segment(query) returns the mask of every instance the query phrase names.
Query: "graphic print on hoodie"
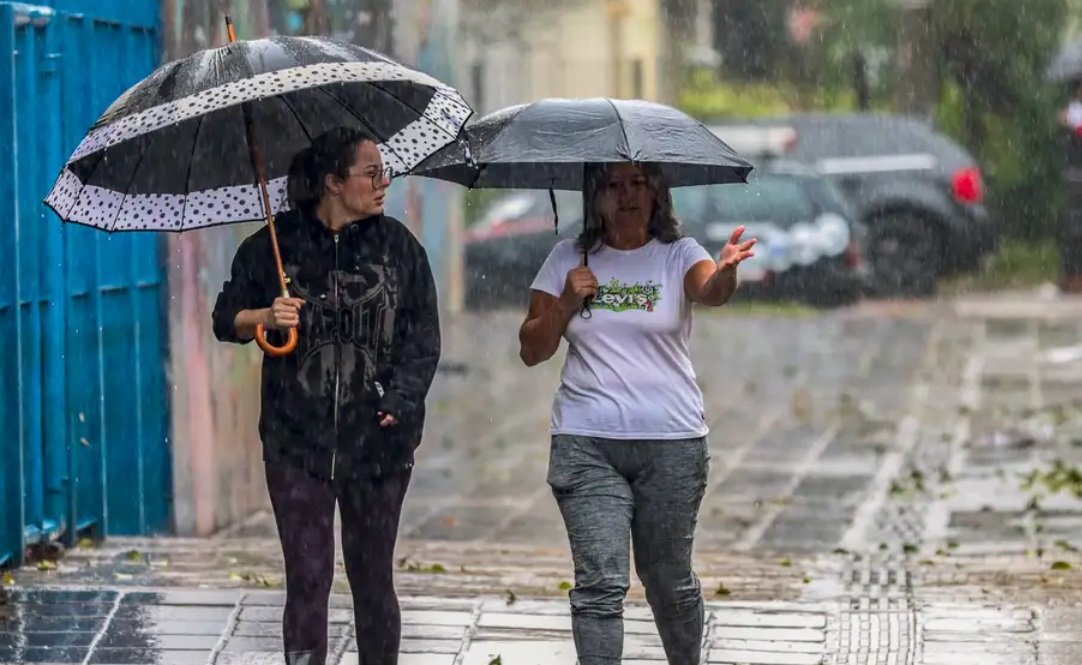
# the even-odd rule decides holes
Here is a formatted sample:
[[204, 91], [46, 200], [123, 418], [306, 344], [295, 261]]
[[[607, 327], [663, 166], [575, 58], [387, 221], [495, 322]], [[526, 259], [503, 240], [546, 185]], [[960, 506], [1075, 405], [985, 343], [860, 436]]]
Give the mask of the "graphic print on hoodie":
[[[354, 395], [354, 383], [371, 389], [377, 382], [376, 369], [382, 354], [388, 354], [393, 341], [397, 295], [392, 286], [397, 280], [388, 277], [385, 265], [354, 266], [355, 272], [341, 269], [327, 273], [321, 285], [314, 289], [294, 278], [291, 285], [291, 295], [305, 300], [297, 352], [300, 356], [299, 382], [308, 396], [334, 399], [336, 380], [338, 381], [338, 399], [342, 402], [351, 402], [367, 395]], [[286, 265], [286, 275], [299, 275], [298, 265]], [[356, 377], [360, 380], [342, 381], [340, 377]]]

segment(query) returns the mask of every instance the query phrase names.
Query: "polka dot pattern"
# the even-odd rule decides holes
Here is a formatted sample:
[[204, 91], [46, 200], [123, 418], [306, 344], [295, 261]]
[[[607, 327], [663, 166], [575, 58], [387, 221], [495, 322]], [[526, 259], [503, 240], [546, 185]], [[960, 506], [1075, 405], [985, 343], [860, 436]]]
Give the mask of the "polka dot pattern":
[[66, 217], [78, 198], [83, 187], [82, 183], [69, 169], [65, 168], [60, 175], [52, 190], [44, 201], [62, 217]]
[[[92, 185], [83, 187], [74, 174], [65, 169], [46, 201], [67, 221], [91, 226], [109, 231], [128, 231], [145, 230], [176, 232], [223, 224], [264, 220], [259, 188], [253, 185], [228, 187], [191, 193], [187, 196], [174, 194], [142, 194], [126, 196], [120, 192]], [[282, 177], [268, 183], [272, 211], [277, 214], [288, 210], [285, 194], [286, 178]]]
[[471, 111], [456, 91], [453, 96], [443, 93], [436, 94], [421, 117], [384, 141], [380, 146], [381, 154], [386, 165], [397, 175], [405, 174], [434, 153], [455, 140], [461, 128], [470, 116]]
[[456, 133], [472, 111], [458, 92], [426, 74], [393, 63], [377, 62], [334, 62], [300, 66], [257, 75], [216, 87], [127, 116], [91, 131], [82, 141], [68, 162], [78, 160], [88, 155], [150, 132], [221, 109], [270, 96], [332, 84], [347, 83], [361, 84], [380, 81], [409, 81], [433, 88], [436, 92], [432, 104], [424, 112], [435, 122], [444, 124]]

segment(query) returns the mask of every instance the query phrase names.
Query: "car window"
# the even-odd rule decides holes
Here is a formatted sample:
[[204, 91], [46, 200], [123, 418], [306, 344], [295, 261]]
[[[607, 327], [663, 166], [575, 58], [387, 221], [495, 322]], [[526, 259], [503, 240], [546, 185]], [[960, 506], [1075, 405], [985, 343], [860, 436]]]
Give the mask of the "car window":
[[886, 117], [866, 117], [858, 119], [821, 120], [808, 120], [797, 124], [799, 138], [796, 144], [796, 153], [802, 157], [814, 158], [870, 156], [931, 152], [927, 129], [912, 122]]
[[700, 219], [703, 215], [710, 196], [711, 186], [694, 186], [690, 187], [679, 187], [671, 189], [674, 212], [678, 219], [687, 221]]
[[806, 193], [818, 212], [829, 212], [839, 214], [851, 220], [858, 218], [851, 204], [836, 184], [828, 179], [821, 177], [803, 177], [800, 181], [803, 185]]

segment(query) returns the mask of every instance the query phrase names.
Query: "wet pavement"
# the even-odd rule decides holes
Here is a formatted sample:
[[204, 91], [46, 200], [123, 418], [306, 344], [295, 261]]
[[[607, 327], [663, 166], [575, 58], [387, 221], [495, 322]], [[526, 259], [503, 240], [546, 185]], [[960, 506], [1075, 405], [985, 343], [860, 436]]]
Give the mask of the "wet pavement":
[[[836, 663], [1077, 665], [1082, 659], [1082, 382], [1082, 300], [1010, 294], [958, 302], [869, 304], [825, 314], [763, 308], [697, 316], [693, 352], [711, 421], [711, 476], [698, 530], [697, 563], [712, 609], [704, 662], [794, 665]], [[403, 663], [574, 663], [565, 598], [571, 571], [562, 524], [545, 483], [548, 410], [560, 363], [526, 371], [517, 363], [515, 315], [494, 314], [455, 321], [447, 329], [446, 367], [432, 391], [430, 421], [403, 519], [398, 581], [406, 612]], [[171, 663], [280, 663], [281, 563], [271, 518], [258, 515], [215, 539], [115, 539], [69, 552], [53, 564], [18, 571], [0, 611], [0, 662]], [[626, 662], [660, 662], [664, 659], [638, 586], [631, 591]], [[332, 633], [341, 663], [353, 663], [348, 597], [335, 595]], [[348, 590], [340, 574], [335, 594]]]

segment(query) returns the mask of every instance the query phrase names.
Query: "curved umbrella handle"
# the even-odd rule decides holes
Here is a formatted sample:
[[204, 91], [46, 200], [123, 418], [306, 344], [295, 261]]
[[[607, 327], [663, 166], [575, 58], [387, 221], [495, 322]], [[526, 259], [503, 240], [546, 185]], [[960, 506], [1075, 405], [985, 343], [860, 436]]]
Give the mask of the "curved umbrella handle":
[[260, 349], [266, 354], [272, 357], [282, 357], [288, 355], [294, 351], [297, 345], [299, 337], [297, 329], [293, 327], [289, 329], [286, 343], [279, 347], [274, 346], [268, 342], [265, 336], [265, 327], [261, 324], [257, 324], [255, 332], [255, 340]]

